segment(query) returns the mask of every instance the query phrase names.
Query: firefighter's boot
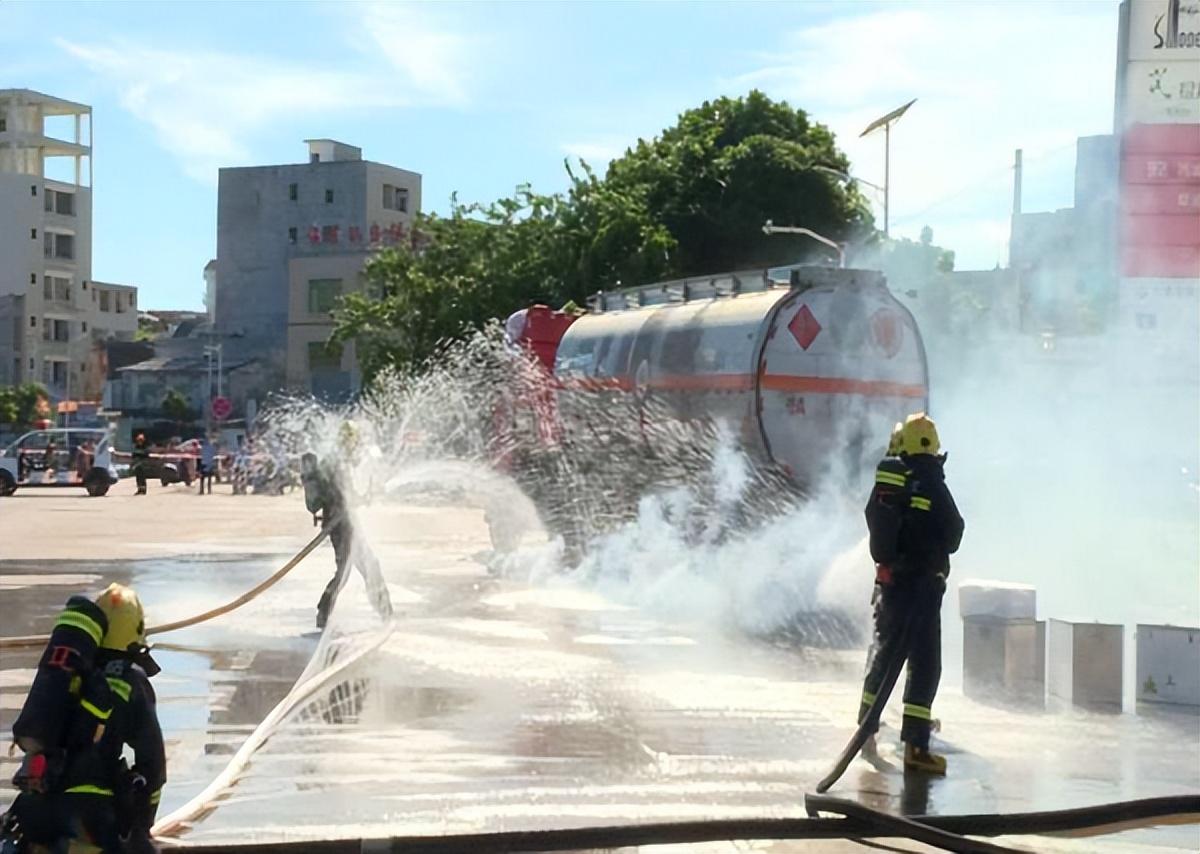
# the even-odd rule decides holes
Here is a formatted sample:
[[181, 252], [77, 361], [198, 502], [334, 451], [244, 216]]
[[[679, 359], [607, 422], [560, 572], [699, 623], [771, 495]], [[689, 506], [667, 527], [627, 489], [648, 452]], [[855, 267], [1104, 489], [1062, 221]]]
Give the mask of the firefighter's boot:
[[931, 752], [926, 748], [921, 748], [906, 742], [904, 760], [905, 770], [910, 771], [941, 776], [945, 776], [947, 763], [945, 757]]
[[861, 749], [861, 754], [864, 759], [870, 760], [874, 760], [879, 758], [876, 735], [872, 734], [864, 743]]

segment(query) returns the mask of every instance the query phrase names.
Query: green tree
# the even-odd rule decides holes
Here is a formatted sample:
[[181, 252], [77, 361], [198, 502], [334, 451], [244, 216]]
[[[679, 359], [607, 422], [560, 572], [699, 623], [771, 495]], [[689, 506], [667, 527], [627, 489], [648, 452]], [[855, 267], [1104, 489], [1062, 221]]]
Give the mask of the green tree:
[[833, 135], [825, 126], [810, 121], [805, 111], [772, 100], [756, 90], [741, 98], [720, 98], [681, 114], [676, 124], [651, 141], [642, 140], [609, 166], [606, 184], [640, 201], [653, 219], [662, 224], [677, 243], [668, 272], [685, 275], [791, 262], [826, 250], [802, 236], [764, 235], [761, 227], [769, 218], [779, 225], [803, 226], [843, 243], [868, 236], [873, 222], [868, 207], [853, 185], [848, 186], [836, 177], [850, 168], [847, 158], [836, 147]]
[[27, 382], [20, 385], [0, 388], [0, 424], [8, 424], [17, 429], [24, 429], [31, 425], [34, 421], [48, 413], [48, 403], [49, 395], [47, 389], [39, 383]]
[[570, 299], [581, 303], [596, 290], [678, 276], [792, 262], [827, 251], [804, 237], [763, 235], [764, 221], [804, 226], [843, 242], [871, 234], [871, 214], [859, 195], [835, 176], [849, 167], [826, 127], [810, 122], [805, 113], [753, 91], [742, 99], [723, 98], [682, 114], [676, 124], [651, 141], [642, 140], [611, 164], [602, 179], [584, 162], [576, 170], [566, 163], [569, 188], [563, 195], [539, 195], [527, 186], [489, 205], [452, 203], [448, 215], [418, 215], [411, 244], [379, 253], [365, 265], [366, 293], [346, 295], [335, 312], [334, 342], [355, 342], [360, 365], [368, 379], [388, 365], [410, 366], [426, 359], [442, 342], [537, 300], [558, 306]]
[[167, 390], [160, 405], [161, 410], [167, 418], [181, 425], [195, 418], [195, 412], [189, 404], [187, 399], [177, 390], [173, 388]]

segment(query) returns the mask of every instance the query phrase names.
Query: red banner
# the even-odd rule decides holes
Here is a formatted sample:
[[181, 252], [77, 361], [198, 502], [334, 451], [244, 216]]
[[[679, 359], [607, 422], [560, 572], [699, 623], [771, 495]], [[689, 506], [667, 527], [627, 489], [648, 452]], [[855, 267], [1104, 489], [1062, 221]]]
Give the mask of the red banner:
[[1200, 155], [1200, 124], [1134, 124], [1125, 131], [1122, 142], [1124, 155], [1141, 154], [1159, 155], [1168, 154]]
[[1127, 215], [1122, 218], [1121, 241], [1125, 246], [1200, 246], [1200, 214], [1194, 215]]
[[[1122, 212], [1126, 214], [1152, 214], [1181, 215], [1190, 214], [1194, 217], [1200, 216], [1200, 184], [1126, 184], [1122, 190]], [[1200, 229], [1200, 218], [1196, 226]]]
[[1134, 154], [1125, 156], [1122, 169], [1122, 181], [1127, 184], [1172, 184], [1200, 183], [1200, 156], [1170, 154], [1156, 155]]
[[1124, 246], [1122, 254], [1122, 276], [1128, 278], [1200, 278], [1200, 246], [1154, 246], [1146, 247]]

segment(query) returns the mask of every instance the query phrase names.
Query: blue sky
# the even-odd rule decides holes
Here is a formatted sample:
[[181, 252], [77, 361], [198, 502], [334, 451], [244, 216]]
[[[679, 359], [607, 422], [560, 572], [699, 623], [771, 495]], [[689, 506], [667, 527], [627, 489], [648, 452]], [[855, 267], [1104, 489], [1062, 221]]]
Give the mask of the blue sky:
[[914, 97], [920, 100], [893, 133], [892, 233], [914, 237], [929, 223], [939, 244], [957, 250], [960, 268], [989, 268], [1006, 260], [1013, 148], [1025, 147], [1025, 209], [1038, 210], [1071, 205], [1075, 137], [1111, 131], [1117, 19], [1116, 0], [946, 2], [479, 4], [278, 3], [64, 4], [0, 3], [0, 52], [5, 58], [0, 87], [31, 88], [92, 105], [94, 113], [94, 277], [139, 285], [143, 309], [200, 307], [203, 265], [215, 254], [218, 167], [304, 161], [303, 138], [332, 137], [363, 147], [365, 157], [423, 173], [425, 209], [444, 210], [453, 191], [464, 201], [490, 200], [527, 181], [543, 192], [564, 188], [563, 157], [583, 157], [598, 168], [640, 136], [654, 136], [680, 112], [714, 96], [742, 94], [755, 87], [805, 109], [836, 132], [860, 178], [883, 181], [882, 139], [856, 137], [869, 120]]

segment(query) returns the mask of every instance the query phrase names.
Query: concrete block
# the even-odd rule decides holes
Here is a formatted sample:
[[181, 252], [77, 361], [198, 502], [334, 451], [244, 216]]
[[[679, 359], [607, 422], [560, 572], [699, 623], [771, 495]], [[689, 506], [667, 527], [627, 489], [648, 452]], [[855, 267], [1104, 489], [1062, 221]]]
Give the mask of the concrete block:
[[983, 617], [1025, 619], [1032, 620], [1036, 618], [1036, 589], [1028, 585], [997, 581], [969, 579], [962, 582], [959, 586], [959, 604], [960, 616], [965, 619], [969, 617]]
[[1045, 623], [1027, 619], [976, 616], [963, 619], [963, 690], [965, 695], [978, 701], [991, 703], [1045, 706]]
[[1120, 712], [1122, 707], [1123, 675], [1123, 625], [1118, 625], [1050, 620], [1048, 627], [1048, 692], [1051, 697], [1082, 707], [1096, 710]]
[[1137, 689], [1136, 696], [1138, 701], [1200, 707], [1200, 628], [1138, 624], [1136, 634]]

